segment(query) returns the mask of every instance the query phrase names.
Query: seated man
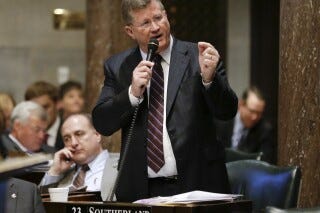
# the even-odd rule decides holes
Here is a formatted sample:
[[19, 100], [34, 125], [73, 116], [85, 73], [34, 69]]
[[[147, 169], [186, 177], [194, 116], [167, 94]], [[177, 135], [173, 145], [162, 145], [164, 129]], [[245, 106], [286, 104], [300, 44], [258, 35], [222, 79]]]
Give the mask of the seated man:
[[1, 139], [4, 148], [8, 154], [16, 152], [17, 153], [26, 154], [30, 155], [37, 152], [53, 153], [55, 150], [51, 147], [47, 146], [44, 142], [46, 138], [47, 119], [47, 115], [45, 110], [41, 106], [34, 102], [30, 101], [24, 101], [15, 106], [12, 112], [11, 117], [11, 126], [9, 134], [5, 133], [1, 135]]
[[276, 163], [276, 146], [273, 131], [271, 124], [264, 120], [262, 116], [265, 108], [265, 100], [262, 94], [257, 87], [253, 86], [244, 91], [244, 92], [238, 106], [238, 112], [234, 119], [229, 121], [216, 121], [217, 131], [217, 137], [226, 147], [230, 147], [251, 153], [258, 152], [262, 152], [263, 154], [261, 159], [270, 163]]
[[[0, 181], [0, 212], [9, 213], [13, 212], [36, 213], [41, 213], [45, 212], [45, 211], [40, 195], [39, 191], [36, 185], [32, 183], [22, 180], [15, 178], [11, 178], [5, 179], [5, 177], [1, 176]], [[3, 133], [5, 130], [5, 121], [4, 116], [0, 110], [0, 133]], [[0, 140], [0, 161], [7, 156], [3, 147], [3, 144]]]
[[[104, 168], [107, 164], [113, 164], [112, 160], [110, 159], [108, 151], [102, 149], [101, 140], [101, 135], [93, 128], [91, 117], [89, 114], [74, 114], [67, 118], [62, 125], [61, 132], [65, 146], [66, 147], [55, 153], [52, 165], [49, 170], [45, 175], [40, 184], [41, 192], [46, 192], [49, 187], [69, 187], [71, 191], [83, 189], [86, 187], [86, 191], [100, 191], [101, 187], [101, 181]], [[109, 173], [116, 172], [116, 167], [111, 167], [115, 169]]]
[[44, 213], [45, 211], [37, 185], [33, 183], [26, 181], [14, 178], [8, 178], [10, 179], [0, 182], [3, 188], [1, 196], [1, 202], [3, 202], [0, 211], [1, 212], [9, 213], [13, 212], [34, 213]]

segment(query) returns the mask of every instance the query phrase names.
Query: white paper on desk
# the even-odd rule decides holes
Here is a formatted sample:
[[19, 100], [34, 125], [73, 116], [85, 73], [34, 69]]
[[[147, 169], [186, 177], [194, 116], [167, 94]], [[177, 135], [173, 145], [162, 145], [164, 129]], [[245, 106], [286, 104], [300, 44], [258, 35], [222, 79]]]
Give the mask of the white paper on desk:
[[139, 200], [134, 202], [134, 203], [145, 204], [162, 204], [181, 203], [192, 203], [197, 202], [214, 201], [223, 200], [230, 201], [242, 196], [243, 195], [233, 194], [226, 194], [216, 193], [201, 191], [193, 191], [189, 192], [172, 196], [164, 197], [157, 197]]

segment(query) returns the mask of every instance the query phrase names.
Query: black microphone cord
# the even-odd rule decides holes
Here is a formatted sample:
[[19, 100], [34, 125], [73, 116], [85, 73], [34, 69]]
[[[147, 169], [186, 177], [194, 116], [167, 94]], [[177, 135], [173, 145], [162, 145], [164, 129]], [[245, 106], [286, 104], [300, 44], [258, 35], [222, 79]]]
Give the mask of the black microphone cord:
[[[122, 154], [123, 157], [121, 159], [119, 164], [119, 168], [116, 179], [114, 184], [110, 195], [107, 199], [107, 201], [113, 201], [116, 189], [117, 189], [119, 182], [120, 177], [124, 166], [123, 166], [125, 162], [127, 157], [127, 153], [129, 149], [129, 145], [131, 144], [131, 140], [133, 132], [133, 128], [134, 128], [140, 103], [141, 99], [141, 97], [139, 97], [138, 100], [138, 105], [135, 107], [131, 123], [129, 128], [127, 137], [123, 153]], [[154, 38], [152, 38], [149, 40], [148, 47], [148, 51], [146, 60], [151, 61], [152, 61], [153, 57], [156, 52], [158, 48], [159, 44], [158, 40]]]
[[135, 125], [136, 120], [140, 102], [141, 100], [140, 96], [138, 99], [138, 105], [136, 106], [135, 107], [131, 123], [129, 128], [125, 146], [124, 150], [122, 154], [123, 158], [121, 160], [119, 164], [119, 170], [113, 187], [110, 195], [107, 199], [107, 201], [113, 201], [116, 189], [117, 189], [119, 183], [120, 175], [122, 174], [123, 166], [125, 162], [128, 150], [129, 150], [129, 145], [130, 145], [133, 132], [133, 129]]

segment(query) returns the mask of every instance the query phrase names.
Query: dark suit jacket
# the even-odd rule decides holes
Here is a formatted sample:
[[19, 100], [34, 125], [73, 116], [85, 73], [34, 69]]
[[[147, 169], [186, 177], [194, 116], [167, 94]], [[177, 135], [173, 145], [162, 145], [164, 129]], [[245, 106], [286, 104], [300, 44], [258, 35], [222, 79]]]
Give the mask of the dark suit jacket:
[[[223, 145], [217, 143], [213, 123], [213, 118], [230, 119], [237, 113], [237, 98], [227, 82], [226, 74], [221, 62], [219, 63], [214, 80], [209, 89], [205, 89], [201, 80], [197, 44], [174, 39], [171, 56], [168, 85], [166, 112], [166, 124], [177, 164], [178, 178], [178, 183], [181, 193], [193, 190], [201, 190], [226, 193], [230, 191], [224, 161]], [[133, 48], [110, 58], [104, 63], [105, 81], [98, 102], [93, 111], [93, 119], [95, 128], [103, 135], [109, 135], [122, 128], [122, 143], [121, 152], [123, 152], [134, 110], [129, 101], [128, 88], [131, 83], [132, 73], [137, 64], [142, 60], [139, 48]], [[144, 101], [140, 104], [135, 126], [133, 130], [132, 139], [127, 158], [124, 164], [123, 172], [119, 180], [119, 186], [116, 191], [117, 199], [121, 201], [131, 201], [148, 197], [148, 183], [146, 150], [148, 101], [146, 92], [144, 93]]]
[[[0, 141], [2, 141], [3, 145], [4, 148], [6, 153], [15, 152], [23, 152], [11, 139], [8, 134], [4, 133], [6, 134], [2, 134], [1, 137]], [[54, 153], [56, 151], [54, 147], [51, 147], [45, 144], [43, 145], [42, 145], [39, 151], [39, 152], [50, 153]]]
[[[266, 161], [270, 163], [276, 163], [276, 156], [277, 152], [276, 149], [276, 145], [272, 125], [263, 119], [262, 120], [255, 125], [255, 126], [250, 129], [246, 137], [242, 139], [239, 143], [238, 149], [249, 153], [262, 152], [263, 154], [261, 160]], [[231, 147], [231, 140], [233, 132], [234, 123], [234, 119], [228, 121], [220, 121], [216, 120], [215, 125], [217, 129], [217, 136], [218, 140], [222, 142], [226, 147]]]
[[6, 185], [6, 194], [5, 209], [6, 209], [5, 213], [45, 213], [45, 210], [43, 204], [41, 200], [40, 194], [36, 185], [32, 183], [18, 179], [14, 178], [11, 178], [7, 180]]
[[55, 141], [55, 146], [54, 146], [56, 151], [58, 151], [63, 148], [64, 148], [64, 144], [63, 139], [61, 133], [61, 127], [63, 123], [62, 117], [61, 119], [61, 123], [60, 121], [59, 127], [57, 131], [56, 142]]

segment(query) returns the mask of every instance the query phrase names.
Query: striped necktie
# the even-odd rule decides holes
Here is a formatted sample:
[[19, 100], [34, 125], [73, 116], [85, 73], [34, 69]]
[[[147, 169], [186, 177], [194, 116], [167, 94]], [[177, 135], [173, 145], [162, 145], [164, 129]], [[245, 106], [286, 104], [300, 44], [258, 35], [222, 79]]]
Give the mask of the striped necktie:
[[151, 81], [150, 85], [149, 102], [148, 124], [147, 141], [147, 155], [148, 165], [151, 169], [157, 173], [164, 165], [163, 140], [163, 125], [164, 103], [164, 85], [163, 70], [161, 65], [161, 61], [162, 57], [157, 54], [154, 58], [154, 63]]
[[89, 166], [87, 164], [83, 164], [85, 165], [82, 165], [79, 172], [75, 178], [72, 185], [73, 185], [72, 189], [69, 189], [72, 191], [77, 189], [83, 186], [84, 186], [86, 173], [89, 169]]

